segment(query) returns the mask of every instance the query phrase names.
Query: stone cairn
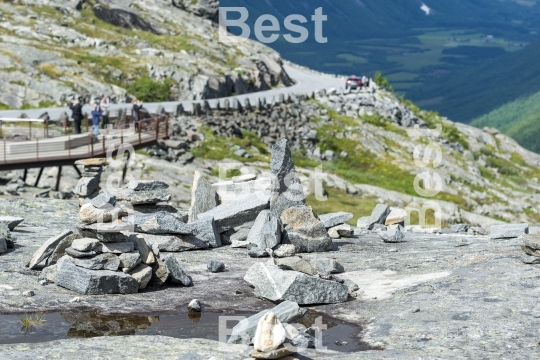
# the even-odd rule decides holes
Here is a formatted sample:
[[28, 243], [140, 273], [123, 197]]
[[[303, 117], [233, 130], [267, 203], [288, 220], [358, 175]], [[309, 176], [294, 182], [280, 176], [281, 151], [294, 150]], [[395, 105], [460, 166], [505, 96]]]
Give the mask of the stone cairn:
[[15, 246], [15, 240], [12, 236], [11, 233], [20, 223], [24, 221], [24, 218], [19, 217], [7, 216], [0, 216], [0, 254], [8, 252], [8, 249], [13, 249]]
[[[109, 192], [100, 189], [97, 179], [106, 163], [103, 159], [91, 159], [78, 162], [85, 166], [85, 174], [77, 187], [80, 197], [79, 221], [76, 231], [67, 230], [45, 242], [33, 256], [28, 265], [32, 270], [44, 264], [41, 277], [58, 285], [83, 294], [133, 293], [148, 286], [160, 286], [167, 284], [192, 286], [191, 279], [173, 253], [191, 250], [203, 250], [228, 245], [239, 248], [246, 248], [249, 256], [257, 258], [269, 258], [267, 262], [258, 262], [247, 271], [245, 280], [254, 286], [256, 296], [273, 301], [293, 301], [300, 304], [342, 303], [359, 288], [351, 282], [342, 280], [333, 275], [344, 271], [343, 267], [333, 259], [316, 256], [309, 261], [295, 254], [326, 252], [335, 249], [331, 237], [353, 236], [352, 228], [344, 223], [353, 218], [351, 213], [326, 214], [319, 217], [306, 205], [301, 184], [296, 172], [287, 139], [283, 139], [273, 146], [271, 163], [272, 179], [246, 175], [213, 185], [196, 172], [192, 189], [192, 203], [187, 213], [168, 205], [159, 205], [172, 197], [167, 184], [159, 181], [133, 181], [120, 188]], [[211, 261], [207, 266], [210, 272], [223, 271], [226, 265], [218, 261]]]

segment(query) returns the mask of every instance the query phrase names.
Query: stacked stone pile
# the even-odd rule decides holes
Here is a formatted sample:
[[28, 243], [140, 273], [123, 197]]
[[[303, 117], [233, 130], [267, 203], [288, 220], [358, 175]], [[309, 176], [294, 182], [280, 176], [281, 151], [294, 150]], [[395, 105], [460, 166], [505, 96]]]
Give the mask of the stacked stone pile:
[[76, 160], [75, 165], [83, 165], [83, 172], [81, 177], [74, 190], [74, 194], [78, 195], [80, 201], [98, 194], [100, 189], [99, 185], [101, 178], [101, 173], [103, 172], [103, 168], [108, 165], [107, 159], [85, 159], [81, 160]]
[[[325, 252], [333, 249], [333, 242], [327, 230], [348, 221], [352, 215], [344, 213], [330, 214], [323, 218], [324, 222], [306, 205], [302, 187], [294, 166], [288, 141], [284, 139], [273, 146], [271, 168], [274, 179], [263, 184], [263, 188], [248, 185], [259, 180], [251, 176], [240, 177], [231, 182], [234, 196], [220, 196], [218, 188], [210, 184], [199, 174], [195, 174], [192, 196], [192, 204], [187, 214], [167, 205], [159, 205], [172, 197], [167, 184], [160, 181], [133, 181], [118, 189], [103, 191], [92, 185], [105, 163], [98, 159], [84, 160], [85, 174], [79, 187], [82, 193], [77, 234], [67, 231], [47, 241], [34, 255], [28, 266], [32, 269], [45, 264], [42, 276], [58, 285], [85, 294], [132, 293], [149, 286], [161, 286], [167, 283], [189, 286], [193, 283], [173, 253], [190, 250], [200, 250], [219, 247], [232, 241], [245, 243], [250, 253], [260, 257], [268, 256], [289, 257], [299, 253]], [[348, 287], [332, 279], [329, 274], [317, 272], [306, 277], [304, 273], [297, 275], [299, 282], [305, 282], [307, 286], [332, 287], [331, 295], [324, 294], [313, 296], [315, 300], [305, 299], [301, 303], [346, 301]], [[217, 271], [224, 268], [224, 264], [216, 267]], [[351, 229], [342, 229], [342, 235]], [[287, 272], [277, 268], [279, 273]]]

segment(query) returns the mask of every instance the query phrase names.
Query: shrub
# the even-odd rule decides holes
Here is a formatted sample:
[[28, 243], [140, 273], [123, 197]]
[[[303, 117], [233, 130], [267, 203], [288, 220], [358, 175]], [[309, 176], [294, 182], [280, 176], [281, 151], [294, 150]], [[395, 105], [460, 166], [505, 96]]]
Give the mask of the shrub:
[[385, 77], [384, 77], [380, 71], [377, 71], [374, 76], [374, 79], [373, 79], [377, 85], [386, 90], [392, 92], [394, 91], [393, 87], [390, 85], [389, 80]]
[[142, 75], [144, 76], [139, 77], [135, 82], [127, 87], [128, 92], [138, 98], [146, 102], [169, 101], [171, 96], [171, 80], [167, 79], [164, 81], [158, 81], [154, 80], [146, 75]]

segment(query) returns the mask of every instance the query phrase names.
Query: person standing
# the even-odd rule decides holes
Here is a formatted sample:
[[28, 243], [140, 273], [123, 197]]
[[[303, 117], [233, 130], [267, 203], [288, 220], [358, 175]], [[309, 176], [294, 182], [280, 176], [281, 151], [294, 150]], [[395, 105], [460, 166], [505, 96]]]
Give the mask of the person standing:
[[101, 107], [102, 115], [102, 129], [106, 129], [108, 124], [109, 124], [109, 112], [110, 100], [109, 96], [105, 95], [104, 95], [101, 100], [100, 107]]
[[133, 105], [133, 118], [136, 132], [137, 131], [139, 130], [138, 125], [139, 127], [140, 114], [140, 110], [141, 110], [143, 106], [143, 102], [136, 99], [133, 99], [132, 103]]
[[102, 116], [102, 112], [100, 108], [97, 104], [93, 104], [93, 109], [91, 113], [92, 119], [93, 128], [94, 138], [97, 142], [100, 132], [99, 131], [99, 126], [100, 116]]
[[74, 121], [75, 133], [80, 135], [81, 131], [81, 122], [83, 117], [82, 110], [81, 98], [80, 97], [77, 99], [72, 101], [69, 105], [69, 107], [72, 111], [72, 118]]

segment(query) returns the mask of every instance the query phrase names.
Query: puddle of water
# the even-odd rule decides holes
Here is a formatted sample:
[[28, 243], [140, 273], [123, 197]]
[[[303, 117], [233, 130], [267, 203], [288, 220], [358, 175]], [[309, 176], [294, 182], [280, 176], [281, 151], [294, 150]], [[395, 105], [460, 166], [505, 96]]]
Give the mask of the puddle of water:
[[[219, 322], [221, 316], [249, 317], [254, 313], [239, 313], [232, 311], [223, 312], [175, 313], [128, 315], [101, 314], [94, 312], [57, 312], [41, 314], [22, 314], [0, 315], [0, 344], [27, 343], [37, 343], [70, 338], [86, 338], [103, 336], [146, 335], [159, 335], [182, 339], [193, 338], [200, 338], [219, 341]], [[363, 351], [371, 349], [368, 344], [359, 341], [357, 335], [361, 332], [361, 327], [334, 319], [326, 315], [311, 310], [297, 323], [307, 327], [314, 326], [318, 317], [322, 317], [322, 324], [328, 328], [323, 331], [323, 345], [332, 350], [343, 352]], [[35, 323], [24, 328], [21, 321], [25, 316]], [[231, 329], [238, 321], [227, 320], [227, 328]]]

